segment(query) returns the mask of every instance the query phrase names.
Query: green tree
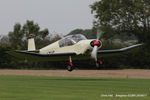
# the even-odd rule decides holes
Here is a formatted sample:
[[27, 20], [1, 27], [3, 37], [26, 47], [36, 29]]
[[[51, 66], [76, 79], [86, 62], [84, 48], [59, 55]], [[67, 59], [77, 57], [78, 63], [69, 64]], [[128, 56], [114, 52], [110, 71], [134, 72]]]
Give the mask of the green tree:
[[106, 37], [110, 37], [116, 33], [120, 33], [122, 34], [126, 33], [131, 34], [135, 34], [141, 42], [150, 43], [150, 22], [150, 1], [148, 0], [102, 0], [95, 2], [92, 6], [91, 4], [92, 13], [95, 14], [96, 21], [94, 22], [94, 26], [101, 26], [104, 32], [104, 34]]
[[33, 22], [34, 21], [29, 21], [28, 19], [24, 25], [23, 24], [22, 32], [24, 35], [24, 44], [26, 48], [27, 46], [27, 39], [30, 37], [34, 37], [35, 39], [36, 47], [39, 48], [43, 47], [44, 45], [45, 44], [41, 44], [41, 40], [42, 42], [46, 37], [47, 35], [48, 37], [49, 32], [47, 28], [43, 30], [40, 30], [40, 28], [38, 24]]
[[84, 29], [86, 30], [80, 29], [76, 29], [72, 31], [68, 34], [67, 35], [79, 34], [83, 34], [85, 36], [89, 39], [95, 39], [96, 37], [96, 30], [94, 29]]
[[0, 37], [0, 43], [4, 44], [9, 45], [9, 40], [8, 35], [4, 35]]
[[21, 25], [18, 23], [14, 25], [14, 29], [13, 32], [9, 32], [9, 36], [8, 34], [9, 38], [9, 40], [12, 47], [16, 49], [21, 49], [22, 45], [23, 47], [22, 43], [22, 39], [24, 36], [23, 32], [22, 34]]
[[15, 49], [27, 49], [27, 42], [28, 38], [32, 36], [33, 37], [35, 38], [36, 43], [39, 49], [41, 46], [44, 46], [40, 44], [40, 41], [44, 40], [49, 33], [48, 29], [40, 30], [40, 28], [38, 24], [34, 23], [34, 21], [31, 21], [27, 20], [25, 24], [22, 26], [20, 26], [22, 25], [18, 23], [14, 25], [14, 29], [13, 32], [9, 32], [9, 40], [11, 44], [11, 46]]
[[[6, 44], [0, 43], [0, 68], [7, 68], [11, 67], [12, 69], [13, 65], [11, 59], [12, 61], [12, 57], [5, 52], [7, 51], [11, 48]], [[11, 64], [12, 64], [12, 65], [11, 66]]]
[[26, 24], [23, 25], [22, 31], [27, 39], [28, 37], [33, 36], [36, 38], [44, 39], [49, 33], [48, 29], [40, 30], [40, 28], [38, 24], [33, 22], [34, 21], [30, 21], [28, 20], [27, 19]]

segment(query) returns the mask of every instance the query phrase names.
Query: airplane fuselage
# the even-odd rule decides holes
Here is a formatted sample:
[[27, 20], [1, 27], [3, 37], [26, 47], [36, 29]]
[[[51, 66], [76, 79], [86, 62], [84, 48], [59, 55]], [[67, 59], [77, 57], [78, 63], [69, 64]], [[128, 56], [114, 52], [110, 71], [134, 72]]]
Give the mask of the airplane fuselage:
[[94, 40], [95, 39], [91, 39], [87, 40], [82, 40], [77, 43], [73, 45], [68, 46], [60, 47], [59, 42], [60, 41], [58, 41], [47, 46], [43, 48], [42, 48], [39, 50], [41, 54], [47, 54], [60, 53], [64, 53], [75, 52], [78, 56], [79, 54], [83, 54], [88, 50], [92, 50], [92, 48], [90, 44], [90, 42]]

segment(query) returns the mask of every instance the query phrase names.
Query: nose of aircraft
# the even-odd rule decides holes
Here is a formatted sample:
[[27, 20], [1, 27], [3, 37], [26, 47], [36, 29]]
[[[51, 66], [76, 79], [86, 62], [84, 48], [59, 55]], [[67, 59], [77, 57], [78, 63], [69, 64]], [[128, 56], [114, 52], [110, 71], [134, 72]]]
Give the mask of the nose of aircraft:
[[91, 53], [91, 58], [93, 58], [96, 62], [97, 60], [97, 51], [101, 46], [102, 48], [102, 42], [98, 40], [94, 40], [90, 42], [91, 47], [93, 47], [93, 49]]
[[93, 40], [95, 41], [91, 41], [90, 44], [93, 48], [95, 46], [100, 47], [101, 46], [101, 42], [98, 40]]

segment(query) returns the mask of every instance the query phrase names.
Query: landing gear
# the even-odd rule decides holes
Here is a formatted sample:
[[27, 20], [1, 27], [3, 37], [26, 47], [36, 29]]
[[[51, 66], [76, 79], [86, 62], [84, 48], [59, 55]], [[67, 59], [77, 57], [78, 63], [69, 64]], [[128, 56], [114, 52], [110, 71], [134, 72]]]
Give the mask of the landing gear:
[[75, 69], [72, 63], [70, 61], [67, 66], [67, 70], [71, 72], [71, 71]]
[[69, 61], [67, 66], [67, 70], [71, 72], [71, 71], [75, 69], [75, 68], [72, 62], [71, 56], [69, 56]]
[[97, 60], [96, 64], [96, 68], [99, 69], [101, 69], [103, 66], [103, 61], [101, 60]]

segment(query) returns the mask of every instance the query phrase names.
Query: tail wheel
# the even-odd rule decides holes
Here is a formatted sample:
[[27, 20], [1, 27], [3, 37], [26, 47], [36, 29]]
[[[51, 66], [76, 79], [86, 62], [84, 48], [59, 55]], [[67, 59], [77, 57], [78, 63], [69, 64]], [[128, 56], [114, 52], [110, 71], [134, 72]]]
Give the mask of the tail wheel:
[[70, 61], [67, 66], [67, 70], [71, 72], [73, 69], [74, 71], [74, 66]]
[[103, 61], [102, 60], [98, 60], [96, 63], [96, 67], [99, 69], [103, 67]]

